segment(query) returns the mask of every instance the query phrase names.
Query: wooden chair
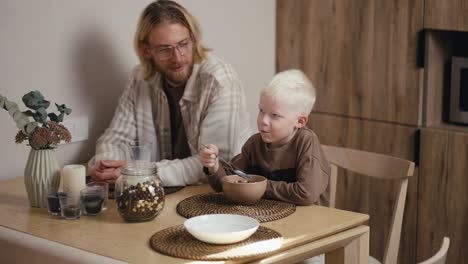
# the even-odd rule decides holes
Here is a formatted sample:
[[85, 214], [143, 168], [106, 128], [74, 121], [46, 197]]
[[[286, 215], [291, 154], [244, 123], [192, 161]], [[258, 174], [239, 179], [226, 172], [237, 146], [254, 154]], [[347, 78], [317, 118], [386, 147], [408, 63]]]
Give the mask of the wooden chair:
[[330, 194], [330, 207], [335, 207], [336, 197], [336, 191], [338, 167], [356, 173], [379, 179], [394, 180], [399, 181], [397, 198], [392, 213], [391, 225], [388, 237], [384, 249], [383, 259], [382, 263], [387, 264], [397, 263], [402, 223], [407, 191], [408, 177], [413, 176], [415, 164], [410, 161], [390, 156], [347, 148], [322, 145], [324, 151], [331, 165]]
[[449, 248], [450, 243], [450, 239], [448, 237], [444, 237], [443, 240], [442, 244], [438, 252], [430, 258], [424, 261], [419, 263], [420, 264], [445, 264], [446, 262], [447, 253]]

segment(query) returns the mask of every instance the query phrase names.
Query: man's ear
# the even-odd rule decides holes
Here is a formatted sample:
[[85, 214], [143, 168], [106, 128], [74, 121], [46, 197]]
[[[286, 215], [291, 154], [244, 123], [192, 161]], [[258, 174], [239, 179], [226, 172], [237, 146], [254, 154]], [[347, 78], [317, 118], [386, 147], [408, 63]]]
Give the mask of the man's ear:
[[300, 114], [298, 118], [298, 120], [296, 126], [297, 128], [301, 128], [307, 125], [308, 119], [308, 115], [302, 114]]
[[193, 47], [195, 47], [197, 43], [197, 41], [193, 33], [191, 31], [190, 36], [190, 38], [193, 43]]
[[152, 59], [152, 55], [151, 53], [150, 46], [146, 43], [141, 43], [140, 42], [139, 47], [141, 50], [144, 58], [147, 59]]

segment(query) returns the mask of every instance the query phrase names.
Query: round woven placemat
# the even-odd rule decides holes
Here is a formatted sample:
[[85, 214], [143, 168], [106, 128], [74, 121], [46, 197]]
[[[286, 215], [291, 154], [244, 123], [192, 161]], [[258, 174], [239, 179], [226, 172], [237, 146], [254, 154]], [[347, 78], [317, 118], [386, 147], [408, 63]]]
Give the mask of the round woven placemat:
[[267, 222], [277, 220], [285, 217], [293, 213], [296, 209], [295, 204], [272, 200], [262, 199], [253, 205], [247, 206], [234, 204], [230, 201], [225, 199], [223, 193], [211, 193], [207, 194], [196, 195], [182, 200], [177, 206], [177, 212], [182, 216], [186, 218], [207, 214], [235, 214], [248, 216], [256, 219], [261, 222]]
[[245, 240], [234, 244], [220, 245], [206, 243], [198, 240], [185, 230], [184, 225], [180, 225], [167, 228], [156, 233], [150, 238], [150, 246], [156, 251], [166, 255], [180, 258], [196, 260], [230, 260], [261, 255], [271, 252], [281, 247], [282, 237], [278, 232], [266, 227], [260, 226], [252, 236]]
[[184, 188], [184, 186], [175, 186], [171, 187], [164, 187], [164, 191], [165, 195], [171, 194], [176, 192]]

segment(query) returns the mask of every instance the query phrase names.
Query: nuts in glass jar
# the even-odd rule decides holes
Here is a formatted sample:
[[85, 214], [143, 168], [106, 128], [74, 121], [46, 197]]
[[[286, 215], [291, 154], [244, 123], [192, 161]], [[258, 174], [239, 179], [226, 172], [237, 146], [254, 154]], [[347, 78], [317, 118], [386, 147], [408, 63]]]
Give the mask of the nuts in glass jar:
[[158, 181], [150, 180], [152, 181], [147, 181], [133, 185], [125, 186], [120, 194], [116, 197], [117, 207], [120, 214], [126, 221], [133, 222], [150, 220], [157, 216], [162, 210], [164, 206], [164, 192], [163, 188]]

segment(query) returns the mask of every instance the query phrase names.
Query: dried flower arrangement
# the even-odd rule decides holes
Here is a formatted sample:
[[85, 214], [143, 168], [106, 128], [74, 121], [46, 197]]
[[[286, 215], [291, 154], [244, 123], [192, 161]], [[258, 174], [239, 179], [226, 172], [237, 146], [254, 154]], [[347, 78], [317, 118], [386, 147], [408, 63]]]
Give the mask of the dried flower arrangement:
[[[47, 113], [46, 109], [48, 108], [50, 104], [39, 91], [31, 91], [23, 96], [22, 100], [26, 107], [30, 108], [32, 110], [20, 111], [18, 105], [14, 102], [9, 101], [8, 99], [0, 94], [0, 107], [8, 111], [10, 115], [14, 120], [19, 130], [15, 137], [15, 142], [19, 144], [26, 140], [27, 140], [32, 148], [37, 150], [42, 149], [52, 149], [58, 146], [61, 141], [69, 143], [71, 140], [71, 135], [67, 128], [59, 123], [63, 121], [65, 115], [69, 115], [72, 110], [64, 105], [55, 104], [59, 113], [58, 115], [55, 113]], [[29, 120], [31, 116], [35, 120], [33, 121]]]

